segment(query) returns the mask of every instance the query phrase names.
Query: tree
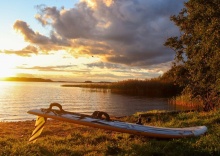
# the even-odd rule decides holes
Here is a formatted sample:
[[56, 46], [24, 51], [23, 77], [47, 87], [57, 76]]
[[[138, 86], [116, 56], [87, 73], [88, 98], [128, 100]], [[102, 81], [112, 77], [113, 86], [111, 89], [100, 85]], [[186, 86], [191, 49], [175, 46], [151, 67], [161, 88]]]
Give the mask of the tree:
[[[198, 98], [202, 100], [204, 105], [204, 110], [210, 110], [218, 106], [220, 102], [220, 36], [220, 5], [219, 0], [190, 0], [184, 4], [186, 5], [177, 16], [175, 15], [171, 16], [171, 20], [179, 27], [180, 31], [180, 36], [168, 38], [164, 45], [169, 47], [176, 52], [176, 56], [174, 62], [174, 69], [180, 69], [185, 72], [176, 72], [177, 83], [184, 86], [184, 92], [188, 92], [194, 98]], [[182, 81], [182, 77], [184, 77], [184, 81]]]

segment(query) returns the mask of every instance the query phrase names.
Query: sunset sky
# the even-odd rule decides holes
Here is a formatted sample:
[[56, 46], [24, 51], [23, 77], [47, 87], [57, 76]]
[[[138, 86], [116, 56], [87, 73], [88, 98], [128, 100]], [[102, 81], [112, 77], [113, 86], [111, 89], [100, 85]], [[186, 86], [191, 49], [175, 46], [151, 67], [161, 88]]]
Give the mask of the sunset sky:
[[16, 0], [0, 1], [0, 6], [1, 10], [0, 19], [0, 77], [16, 76], [23, 77], [36, 77], [57, 80], [85, 81], [89, 80], [94, 81], [117, 81], [131, 79], [144, 79], [156, 77], [162, 74], [170, 68], [175, 52], [170, 49], [162, 46], [168, 37], [180, 35], [180, 33], [177, 26], [169, 19], [171, 15], [178, 14], [183, 7], [184, 0]]

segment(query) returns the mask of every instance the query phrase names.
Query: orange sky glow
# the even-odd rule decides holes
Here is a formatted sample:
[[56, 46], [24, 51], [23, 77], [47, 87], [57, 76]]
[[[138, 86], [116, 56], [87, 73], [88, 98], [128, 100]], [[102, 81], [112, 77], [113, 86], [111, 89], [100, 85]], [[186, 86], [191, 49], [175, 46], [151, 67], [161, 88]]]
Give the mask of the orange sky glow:
[[22, 0], [18, 2], [10, 0], [0, 2], [4, 13], [0, 15], [0, 20], [1, 24], [0, 29], [0, 78], [13, 76], [24, 77], [32, 77], [45, 78], [55, 80], [80, 81], [117, 81], [131, 79], [147, 79], [157, 77], [170, 69], [171, 63], [174, 57], [174, 52], [162, 45], [168, 37], [178, 35], [179, 31], [175, 25], [169, 19], [170, 16], [178, 13], [183, 6], [183, 0], [176, 2], [172, 2], [172, 6], [167, 0], [159, 3], [153, 0], [145, 1], [138, 0], [137, 2], [130, 0], [125, 1], [121, 0], [78, 0], [56, 1], [46, 1], [42, 0], [36, 1], [28, 1]]

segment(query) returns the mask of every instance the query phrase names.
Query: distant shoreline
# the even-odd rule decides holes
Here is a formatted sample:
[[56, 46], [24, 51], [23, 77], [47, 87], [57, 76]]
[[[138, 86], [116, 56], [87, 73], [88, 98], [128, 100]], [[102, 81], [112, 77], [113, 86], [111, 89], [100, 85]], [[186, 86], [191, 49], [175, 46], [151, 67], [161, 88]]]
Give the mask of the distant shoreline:
[[4, 78], [1, 78], [0, 81], [12, 81], [27, 82], [55, 82], [50, 79], [37, 78], [33, 78], [21, 77], [8, 77]]
[[88, 84], [95, 83], [110, 83], [112, 82], [99, 81], [101, 82], [86, 81], [82, 82], [72, 81], [67, 81], [63, 80], [65, 81], [59, 80], [55, 80], [55, 81], [50, 79], [38, 78], [22, 77], [2, 77], [4, 78], [0, 78], [0, 81], [5, 81], [20, 82], [55, 82], [70, 83], [84, 83]]

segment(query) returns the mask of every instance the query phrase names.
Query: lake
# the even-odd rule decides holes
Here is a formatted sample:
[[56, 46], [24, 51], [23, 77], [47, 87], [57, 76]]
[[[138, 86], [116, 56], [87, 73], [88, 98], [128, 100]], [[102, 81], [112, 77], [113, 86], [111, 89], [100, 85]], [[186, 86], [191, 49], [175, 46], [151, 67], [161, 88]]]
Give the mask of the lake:
[[61, 85], [65, 83], [51, 82], [8, 82], [0, 81], [0, 121], [17, 121], [32, 120], [36, 118], [35, 116], [27, 113], [28, 110], [38, 108], [48, 108], [51, 103], [56, 102], [62, 105], [64, 110], [82, 113], [88, 114], [92, 114], [96, 110], [100, 111], [104, 111], [113, 116], [122, 116], [131, 115], [136, 112], [152, 110], [175, 110], [174, 106], [168, 104], [168, 100], [164, 98], [149, 98], [137, 96], [128, 96], [124, 95], [114, 94], [109, 90], [105, 90], [75, 87], [61, 87]]

